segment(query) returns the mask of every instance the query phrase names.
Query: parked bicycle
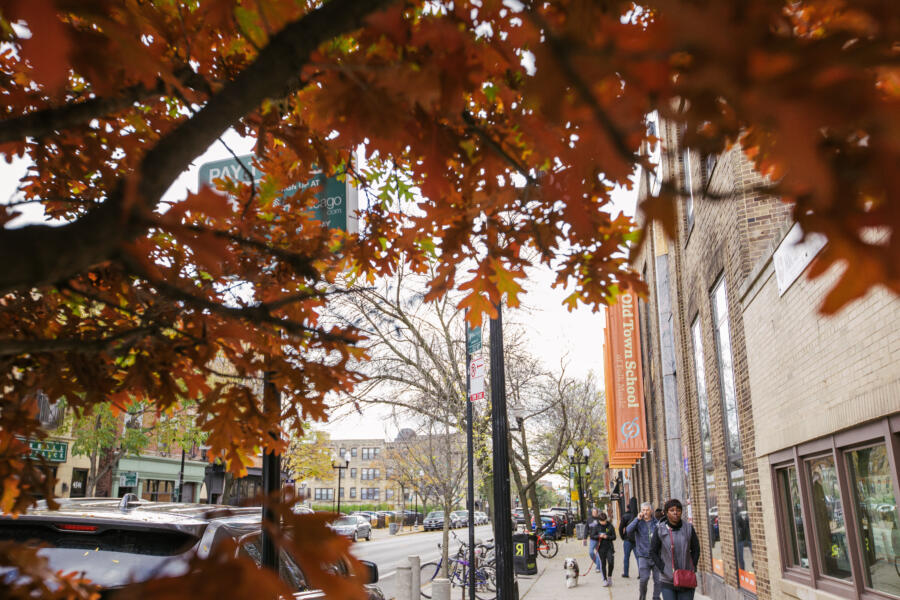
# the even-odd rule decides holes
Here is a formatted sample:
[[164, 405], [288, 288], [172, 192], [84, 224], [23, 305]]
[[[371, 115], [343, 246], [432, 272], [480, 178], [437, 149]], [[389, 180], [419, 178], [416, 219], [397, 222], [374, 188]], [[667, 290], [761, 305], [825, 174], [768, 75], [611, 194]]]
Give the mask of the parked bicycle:
[[[474, 568], [475, 584], [475, 595], [480, 600], [493, 600], [496, 596], [496, 572], [494, 564], [485, 560], [488, 549], [482, 544], [476, 544], [476, 559], [474, 567], [468, 563], [468, 545], [461, 542], [457, 536], [453, 535], [456, 540], [460, 542], [460, 547], [454, 555], [448, 557], [448, 578], [452, 587], [467, 587], [469, 583], [469, 569]], [[432, 561], [422, 564], [420, 568], [420, 593], [423, 598], [431, 599], [431, 582], [440, 574], [443, 561], [443, 556], [437, 561]], [[438, 547], [443, 547], [439, 542]]]
[[537, 545], [538, 553], [543, 557], [547, 559], [553, 558], [558, 553], [558, 543], [554, 540], [545, 538], [543, 534], [543, 529], [539, 529], [536, 531], [537, 539]]

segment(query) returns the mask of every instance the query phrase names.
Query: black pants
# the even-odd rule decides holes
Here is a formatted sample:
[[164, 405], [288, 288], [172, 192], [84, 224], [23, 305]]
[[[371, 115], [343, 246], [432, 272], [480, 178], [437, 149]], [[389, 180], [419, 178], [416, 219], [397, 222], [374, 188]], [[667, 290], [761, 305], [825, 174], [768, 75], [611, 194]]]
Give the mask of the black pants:
[[609, 552], [607, 553], [598, 553], [601, 563], [601, 573], [604, 578], [608, 578], [612, 577], [614, 564], [614, 552]]

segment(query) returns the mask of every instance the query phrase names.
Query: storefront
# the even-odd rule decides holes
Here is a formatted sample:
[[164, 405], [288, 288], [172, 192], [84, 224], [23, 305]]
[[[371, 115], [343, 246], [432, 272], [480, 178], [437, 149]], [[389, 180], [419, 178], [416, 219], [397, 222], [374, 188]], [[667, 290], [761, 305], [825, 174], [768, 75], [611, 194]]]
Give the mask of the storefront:
[[184, 484], [182, 502], [197, 502], [205, 496], [204, 475], [207, 463], [199, 461], [185, 460], [183, 474], [180, 457], [143, 456], [122, 458], [113, 473], [112, 496], [121, 497], [127, 493], [133, 493], [144, 500], [167, 502], [178, 501], [178, 484], [180, 477]]

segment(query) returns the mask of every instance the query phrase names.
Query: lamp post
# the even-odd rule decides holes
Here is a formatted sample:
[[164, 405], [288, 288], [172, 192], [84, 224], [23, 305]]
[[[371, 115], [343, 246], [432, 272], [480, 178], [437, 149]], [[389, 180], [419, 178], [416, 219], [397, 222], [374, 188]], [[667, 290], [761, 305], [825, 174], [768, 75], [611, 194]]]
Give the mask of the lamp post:
[[343, 470], [349, 468], [350, 459], [349, 456], [339, 457], [335, 455], [332, 459], [332, 468], [338, 471], [337, 505], [337, 513], [340, 514], [341, 486], [341, 479]]
[[582, 465], [587, 466], [590, 456], [590, 451], [587, 446], [583, 447], [581, 454], [581, 458], [576, 458], [576, 452], [574, 447], [570, 445], [567, 450], [567, 454], [570, 465], [577, 467], [577, 484], [579, 495], [579, 506], [582, 523], [586, 520], [585, 502], [583, 488], [584, 490], [581, 468]]

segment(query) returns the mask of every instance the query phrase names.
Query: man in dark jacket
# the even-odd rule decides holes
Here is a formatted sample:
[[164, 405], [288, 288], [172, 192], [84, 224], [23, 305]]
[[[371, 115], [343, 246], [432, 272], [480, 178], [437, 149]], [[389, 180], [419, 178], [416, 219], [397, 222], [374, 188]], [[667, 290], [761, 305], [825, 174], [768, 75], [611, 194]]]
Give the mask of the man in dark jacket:
[[599, 510], [596, 508], [591, 508], [591, 514], [586, 524], [586, 538], [584, 544], [590, 543], [589, 550], [589, 556], [591, 560], [595, 565], [595, 570], [599, 572], [602, 568], [601, 562], [597, 553], [597, 547], [599, 543], [599, 530], [600, 526], [599, 519]]
[[623, 515], [620, 521], [618, 529], [619, 535], [623, 540], [624, 562], [623, 575], [624, 579], [629, 577], [629, 567], [631, 554], [634, 550], [634, 537], [626, 533], [626, 526], [637, 517], [638, 513], [637, 500], [633, 496], [629, 502], [627, 511]]
[[663, 600], [693, 600], [695, 588], [674, 587], [674, 570], [688, 570], [695, 571], [700, 554], [700, 546], [698, 538], [691, 524], [682, 520], [682, 503], [676, 499], [670, 499], [665, 506], [666, 520], [658, 524], [650, 542], [650, 556], [659, 570]]
[[641, 511], [638, 516], [629, 523], [626, 528], [626, 533], [634, 538], [634, 549], [639, 571], [639, 600], [646, 600], [646, 596], [649, 579], [652, 573], [653, 579], [653, 587], [652, 600], [660, 600], [660, 573], [650, 556], [650, 547], [651, 539], [659, 522], [654, 518], [652, 506], [648, 501], [641, 505]]

